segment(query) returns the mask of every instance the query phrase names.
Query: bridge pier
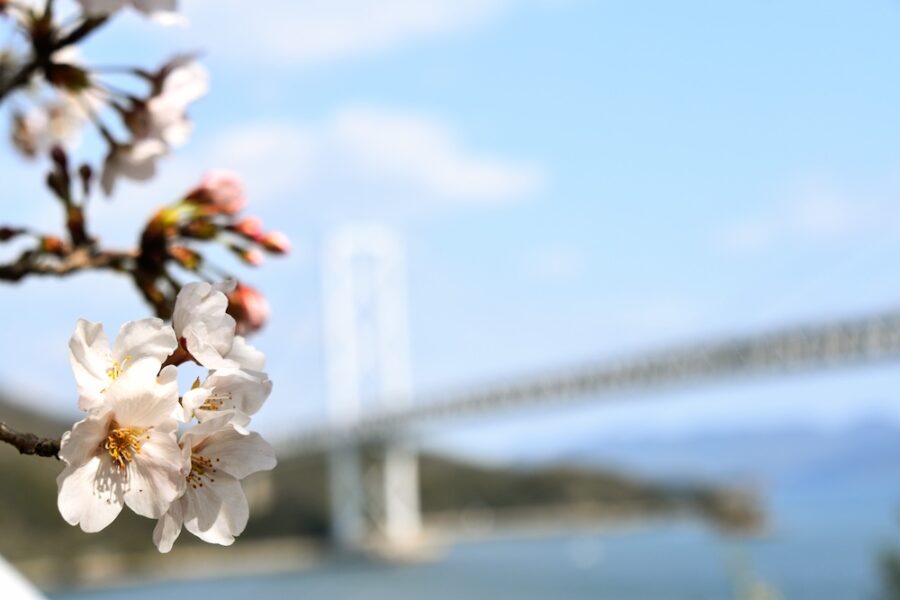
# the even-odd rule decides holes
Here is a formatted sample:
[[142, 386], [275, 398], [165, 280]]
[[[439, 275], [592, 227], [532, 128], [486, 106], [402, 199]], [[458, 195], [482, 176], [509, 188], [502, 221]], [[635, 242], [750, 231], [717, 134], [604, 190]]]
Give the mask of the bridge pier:
[[385, 449], [383, 470], [384, 534], [388, 543], [399, 546], [408, 546], [417, 542], [421, 533], [421, 523], [419, 493], [418, 462], [417, 452], [407, 446], [399, 444], [388, 444]]
[[351, 445], [341, 445], [330, 450], [328, 457], [329, 491], [332, 542], [338, 550], [350, 553], [355, 553], [361, 551], [365, 542], [366, 534], [365, 495], [361, 456], [358, 447]]
[[[404, 252], [400, 240], [388, 229], [374, 225], [345, 227], [328, 238], [323, 255], [323, 293], [329, 405], [332, 421], [336, 427], [350, 428], [359, 421], [366, 405], [402, 409], [409, 405], [411, 394]], [[379, 477], [367, 491], [361, 445], [348, 442], [332, 449], [329, 458], [332, 528], [332, 539], [338, 548], [351, 551], [360, 550], [368, 541], [368, 525], [375, 524], [387, 544], [408, 545], [418, 537], [420, 528], [417, 452], [402, 442], [394, 441], [381, 446], [383, 461], [377, 471]]]

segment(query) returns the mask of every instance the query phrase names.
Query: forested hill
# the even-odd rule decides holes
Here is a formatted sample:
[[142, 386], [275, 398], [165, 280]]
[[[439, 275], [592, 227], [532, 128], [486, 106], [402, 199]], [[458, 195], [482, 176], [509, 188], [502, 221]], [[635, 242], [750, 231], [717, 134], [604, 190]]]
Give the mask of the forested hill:
[[[549, 467], [515, 469], [469, 463], [438, 456], [424, 455], [421, 460], [422, 503], [426, 522], [438, 515], [444, 523], [455, 512], [490, 511], [502, 522], [507, 514], [566, 514], [565, 507], [592, 507], [586, 517], [603, 519], [691, 513], [721, 526], [746, 529], [759, 525], [760, 514], [752, 496], [713, 486], [657, 483], [600, 468]], [[63, 467], [58, 460], [19, 455], [14, 448], [0, 444], [0, 554], [17, 563], [31, 565], [25, 570], [34, 575], [34, 563], [46, 563], [55, 583], [83, 580], [85, 570], [79, 567], [90, 555], [116, 554], [118, 560], [146, 568], [147, 553], [153, 554], [151, 534], [155, 522], [135, 516], [127, 510], [110, 526], [98, 534], [86, 534], [62, 521], [56, 506], [56, 477]], [[253, 512], [247, 529], [234, 548], [251, 545], [253, 541], [283, 538], [326, 539], [328, 523], [326, 459], [321, 455], [279, 457], [279, 466], [271, 473], [254, 475], [245, 483]], [[14, 428], [42, 435], [58, 435], [70, 425], [5, 402], [0, 403], [0, 418]], [[166, 560], [177, 561], [181, 551], [199, 542], [186, 532]]]

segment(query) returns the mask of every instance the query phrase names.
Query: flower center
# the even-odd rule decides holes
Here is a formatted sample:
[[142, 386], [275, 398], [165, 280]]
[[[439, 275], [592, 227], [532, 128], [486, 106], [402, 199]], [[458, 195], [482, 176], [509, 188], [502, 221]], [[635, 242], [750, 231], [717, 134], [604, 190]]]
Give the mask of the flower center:
[[120, 470], [124, 470], [133, 459], [136, 453], [140, 453], [141, 447], [141, 436], [145, 433], [143, 429], [134, 427], [128, 428], [118, 428], [116, 423], [112, 423], [108, 436], [102, 444], [102, 446], [109, 454], [113, 461]]
[[[218, 471], [213, 465], [213, 460], [198, 454], [191, 454], [191, 470], [186, 479], [189, 485], [195, 490], [199, 487], [203, 487], [203, 477], [212, 482], [216, 481], [210, 476]], [[214, 462], [220, 462], [217, 457]]]
[[106, 372], [110, 380], [115, 380], [124, 373], [127, 368], [128, 364], [132, 359], [130, 355], [125, 357], [121, 363], [117, 360], [112, 360], [112, 365]]
[[226, 393], [214, 394], [209, 396], [199, 408], [204, 410], [213, 411], [217, 411], [223, 408], [225, 401], [229, 401], [232, 399], [232, 395], [231, 391]]

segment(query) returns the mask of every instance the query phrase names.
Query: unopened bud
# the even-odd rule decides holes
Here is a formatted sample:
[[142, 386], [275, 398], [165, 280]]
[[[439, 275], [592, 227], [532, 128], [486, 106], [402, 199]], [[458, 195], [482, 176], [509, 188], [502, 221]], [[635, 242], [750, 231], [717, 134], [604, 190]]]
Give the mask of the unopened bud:
[[193, 250], [184, 246], [176, 245], [172, 245], [168, 250], [171, 257], [183, 267], [189, 270], [196, 270], [202, 261], [202, 258], [200, 254]]
[[69, 195], [68, 184], [68, 178], [62, 173], [58, 171], [53, 171], [48, 173], [46, 181], [47, 185], [59, 199], [67, 199]]
[[78, 169], [78, 173], [82, 183], [82, 190], [85, 196], [90, 195], [91, 184], [93, 175], [93, 171], [90, 165], [84, 162]]
[[242, 181], [239, 176], [229, 171], [216, 170], [210, 172], [203, 178], [198, 186], [189, 192], [186, 199], [207, 207], [217, 213], [230, 214], [235, 214], [244, 208], [246, 204], [246, 197]]
[[264, 260], [263, 254], [255, 248], [245, 248], [234, 246], [231, 248], [239, 257], [242, 261], [251, 266], [260, 266]]
[[51, 159], [60, 171], [68, 172], [68, 156], [64, 149], [58, 145], [54, 145], [51, 150], [50, 155]]
[[230, 226], [231, 230], [250, 240], [256, 241], [263, 235], [262, 224], [261, 220], [256, 217], [247, 217]]
[[183, 236], [195, 239], [208, 240], [215, 238], [220, 231], [220, 227], [214, 223], [204, 219], [195, 219], [182, 226], [180, 231]]
[[287, 254], [290, 250], [291, 246], [288, 238], [284, 233], [277, 231], [273, 231], [266, 234], [259, 239], [259, 242], [267, 251], [278, 254]]
[[253, 287], [244, 284], [238, 283], [233, 291], [226, 295], [229, 302], [227, 312], [236, 320], [236, 332], [240, 335], [246, 335], [260, 329], [266, 322], [270, 312], [268, 303], [263, 295]]
[[67, 244], [61, 239], [54, 236], [44, 236], [39, 239], [40, 249], [42, 252], [59, 256], [63, 256], [67, 251]]

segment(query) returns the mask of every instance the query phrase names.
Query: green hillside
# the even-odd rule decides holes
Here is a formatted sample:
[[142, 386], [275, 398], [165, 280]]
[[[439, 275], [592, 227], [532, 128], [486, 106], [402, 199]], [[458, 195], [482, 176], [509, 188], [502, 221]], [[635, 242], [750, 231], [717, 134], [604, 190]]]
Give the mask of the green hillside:
[[[702, 486], [676, 486], [648, 482], [616, 472], [562, 467], [534, 469], [511, 469], [471, 464], [439, 456], [424, 455], [420, 461], [423, 510], [427, 524], [429, 516], [475, 509], [489, 509], [499, 515], [521, 509], [593, 505], [598, 509], [591, 514], [604, 515], [604, 507], [618, 516], [626, 506], [630, 514], [650, 516], [687, 511], [725, 527], [751, 528], [759, 524], [759, 513], [752, 498], [738, 493]], [[57, 460], [19, 455], [14, 448], [0, 444], [0, 476], [3, 482], [0, 497], [0, 553], [19, 564], [37, 560], [50, 561], [55, 582], [77, 580], [75, 557], [111, 553], [138, 557], [152, 549], [151, 533], [155, 522], [135, 516], [127, 510], [109, 527], [100, 533], [88, 535], [66, 524], [56, 511], [56, 477], [63, 465]], [[279, 466], [270, 474], [257, 474], [246, 481], [253, 512], [249, 526], [236, 546], [262, 540], [303, 537], [324, 540], [328, 532], [327, 477], [325, 456], [316, 455], [280, 457]], [[67, 425], [4, 402], [0, 407], [0, 418], [13, 428], [45, 435], [58, 435]], [[177, 543], [173, 556], [201, 542], [185, 533]]]

